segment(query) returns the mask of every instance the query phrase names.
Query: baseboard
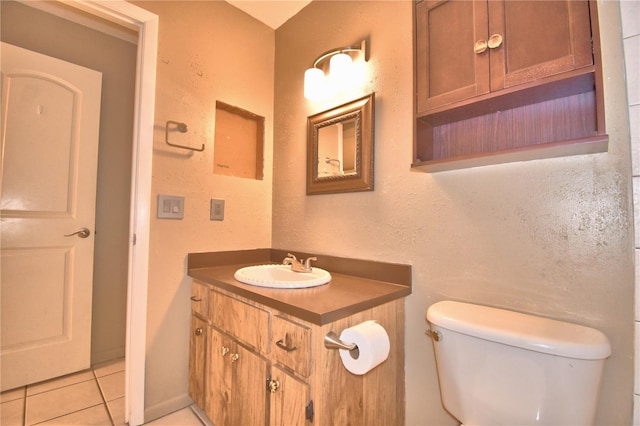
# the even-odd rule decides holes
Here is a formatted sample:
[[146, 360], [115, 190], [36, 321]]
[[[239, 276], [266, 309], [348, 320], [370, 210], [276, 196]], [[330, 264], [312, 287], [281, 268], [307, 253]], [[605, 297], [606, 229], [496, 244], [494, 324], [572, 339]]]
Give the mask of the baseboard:
[[122, 347], [106, 350], [91, 354], [91, 365], [94, 365], [113, 360], [123, 358], [125, 357], [125, 348], [123, 345]]
[[194, 403], [187, 393], [185, 393], [171, 399], [149, 407], [145, 407], [144, 416], [144, 424], [182, 409], [188, 407]]
[[194, 403], [194, 404], [191, 405], [191, 409], [194, 413], [200, 420], [205, 426], [214, 426], [213, 424], [208, 417], [207, 417], [205, 412]]

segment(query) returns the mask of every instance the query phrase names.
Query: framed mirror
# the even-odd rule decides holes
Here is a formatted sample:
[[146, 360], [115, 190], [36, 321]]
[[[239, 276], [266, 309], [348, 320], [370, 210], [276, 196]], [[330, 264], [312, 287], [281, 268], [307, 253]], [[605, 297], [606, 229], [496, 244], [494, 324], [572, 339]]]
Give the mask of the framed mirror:
[[372, 191], [374, 187], [373, 175], [374, 165], [374, 105], [375, 93], [369, 95], [334, 108], [308, 117], [307, 126], [307, 195], [363, 191]]

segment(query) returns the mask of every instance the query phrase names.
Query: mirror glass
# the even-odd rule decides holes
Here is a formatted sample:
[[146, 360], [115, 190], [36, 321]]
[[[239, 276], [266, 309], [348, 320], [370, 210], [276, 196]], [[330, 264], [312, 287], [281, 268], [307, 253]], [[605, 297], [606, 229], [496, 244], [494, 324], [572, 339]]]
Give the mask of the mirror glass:
[[308, 129], [307, 194], [311, 195], [315, 194], [362, 191], [368, 191], [373, 190], [373, 124], [374, 94], [367, 96], [318, 114], [308, 117]]

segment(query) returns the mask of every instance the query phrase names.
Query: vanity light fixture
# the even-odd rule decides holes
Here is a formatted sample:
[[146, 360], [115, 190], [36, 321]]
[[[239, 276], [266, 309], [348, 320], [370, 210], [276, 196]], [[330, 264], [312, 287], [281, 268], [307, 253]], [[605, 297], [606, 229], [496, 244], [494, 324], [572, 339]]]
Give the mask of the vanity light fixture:
[[[304, 97], [310, 100], [316, 100], [327, 94], [327, 89], [340, 91], [349, 88], [352, 83], [351, 79], [352, 75], [353, 62], [353, 58], [361, 57], [365, 61], [369, 60], [366, 54], [366, 40], [362, 40], [359, 45], [347, 46], [331, 50], [322, 54], [314, 61], [313, 66], [305, 71], [304, 82]], [[329, 75], [326, 79], [324, 70], [327, 60], [329, 60]]]

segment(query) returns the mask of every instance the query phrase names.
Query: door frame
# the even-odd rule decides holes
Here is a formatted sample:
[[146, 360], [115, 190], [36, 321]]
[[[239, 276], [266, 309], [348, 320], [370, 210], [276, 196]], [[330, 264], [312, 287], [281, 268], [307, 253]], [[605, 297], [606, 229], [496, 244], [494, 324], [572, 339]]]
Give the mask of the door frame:
[[129, 245], [126, 321], [125, 378], [125, 420], [132, 426], [144, 424], [145, 367], [147, 296], [148, 280], [152, 158], [158, 28], [158, 16], [148, 11], [123, 0], [55, 0], [65, 5], [73, 7], [124, 27], [134, 30], [138, 32], [134, 119], [131, 195], [131, 206], [129, 224]]

